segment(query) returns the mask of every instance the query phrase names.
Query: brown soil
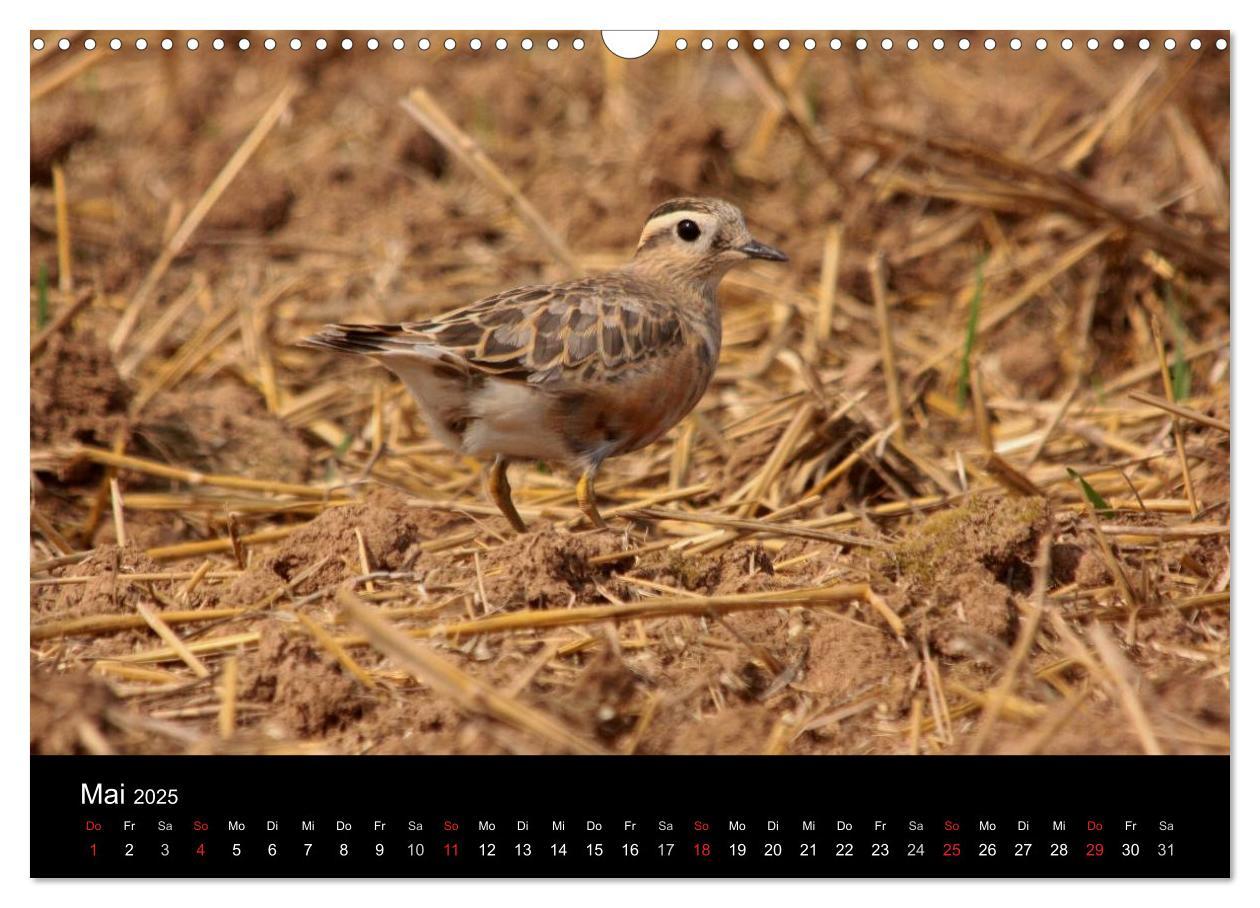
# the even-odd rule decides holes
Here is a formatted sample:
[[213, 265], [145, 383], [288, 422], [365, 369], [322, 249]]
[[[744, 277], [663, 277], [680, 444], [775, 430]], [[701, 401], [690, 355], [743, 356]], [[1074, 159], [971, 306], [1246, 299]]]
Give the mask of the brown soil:
[[106, 711], [118, 703], [105, 680], [82, 673], [57, 673], [33, 668], [31, 676], [30, 747], [32, 754], [61, 754], [87, 752], [91, 749], [85, 745], [84, 729], [99, 729], [105, 722]]
[[[115, 437], [127, 427], [126, 411], [131, 398], [131, 391], [118, 374], [108, 348], [92, 333], [79, 334], [60, 334], [51, 338], [43, 354], [32, 363], [30, 413], [32, 445], [53, 446], [79, 443], [107, 447], [112, 446]], [[67, 474], [60, 477], [64, 482], [72, 477]]]
[[566, 606], [598, 597], [597, 585], [608, 583], [617, 565], [593, 566], [588, 561], [592, 557], [619, 551], [616, 538], [605, 534], [573, 535], [561, 532], [552, 527], [544, 527], [535, 532], [510, 539], [504, 544], [495, 548], [483, 561], [485, 604], [491, 608], [507, 604], [535, 608]]
[[[1131, 754], [1142, 747], [1116, 685], [1078, 656], [1100, 624], [1128, 662], [1128, 681], [1164, 752], [1227, 752], [1230, 728], [1230, 454], [1228, 434], [1196, 419], [1181, 423], [1198, 513], [1193, 515], [1169, 417], [1128, 393], [1164, 394], [1150, 326], [1159, 328], [1191, 411], [1229, 420], [1229, 56], [1205, 51], [1189, 69], [1182, 54], [1033, 55], [892, 53], [805, 58], [786, 105], [809, 120], [785, 118], [761, 69], [725, 55], [660, 51], [624, 70], [605, 66], [597, 35], [582, 53], [429, 56], [355, 53], [155, 56], [125, 48], [32, 105], [31, 272], [47, 279], [30, 293], [33, 334], [85, 293], [89, 301], [31, 360], [32, 505], [74, 554], [32, 522], [30, 620], [39, 628], [158, 609], [212, 671], [202, 681], [144, 625], [33, 636], [31, 752], [528, 753], [555, 747], [521, 725], [489, 717], [477, 694], [443, 693], [364, 641], [336, 598], [345, 586], [464, 674], [465, 691], [484, 684], [611, 753], [962, 753], [973, 745], [983, 707], [1033, 612], [1039, 544], [1051, 544], [1044, 615], [984, 751]], [[650, 505], [669, 518], [611, 518], [611, 531], [588, 530], [557, 465], [514, 464], [511, 479], [529, 531], [515, 536], [482, 493], [483, 469], [434, 442], [401, 385], [372, 364], [295, 347], [323, 322], [414, 320], [520, 284], [571, 276], [524, 218], [398, 105], [421, 85], [535, 206], [590, 273], [631, 255], [644, 213], [672, 194], [718, 194], [740, 204], [756, 237], [790, 251], [789, 265], [737, 268], [721, 285], [725, 347], [695, 421], [601, 471], [602, 507]], [[118, 358], [107, 344], [170, 237], [286, 84], [295, 99], [161, 277]], [[881, 253], [906, 439], [880, 436], [892, 423], [869, 263]], [[54, 163], [66, 174], [73, 290], [59, 291]], [[981, 318], [1024, 298], [973, 340], [971, 393], [960, 398], [961, 349], [978, 275]], [[661, 596], [681, 604], [667, 615], [574, 621], [570, 610], [644, 604]], [[820, 336], [823, 263], [835, 228], [842, 227], [830, 331]], [[1016, 495], [987, 468], [986, 423], [996, 451], [1043, 494]], [[222, 736], [218, 714], [228, 659], [237, 666], [236, 729]], [[140, 462], [112, 474], [71, 450], [116, 446]], [[184, 307], [130, 372], [126, 360], [171, 305]], [[721, 518], [757, 519], [798, 506], [757, 535], [723, 530]], [[1049, 270], [1104, 223], [1116, 228], [1068, 268]], [[759, 479], [791, 423], [804, 427], [773, 477]], [[128, 544], [119, 547], [107, 490], [117, 477]], [[1066, 468], [1084, 474], [1108, 507], [1094, 514]], [[1110, 106], [1145, 65], [1154, 66], [1129, 107]], [[793, 600], [787, 594], [838, 585], [848, 598]], [[207, 561], [210, 570], [187, 596], [181, 590]], [[1079, 707], [1061, 723], [1055, 712], [1080, 694]], [[330, 649], [297, 616], [337, 639]], [[32, 55], [37, 77], [56, 57]]]
[[175, 391], [162, 396], [146, 409], [133, 429], [138, 449], [172, 463], [180, 463], [202, 471], [294, 482], [304, 482], [310, 469], [311, 452], [299, 433], [291, 426], [267, 411], [259, 394], [235, 384], [224, 383], [203, 389]]
[[271, 621], [261, 624], [261, 638], [256, 656], [247, 668], [240, 685], [241, 694], [249, 702], [270, 705], [267, 721], [276, 725], [281, 733], [297, 737], [322, 739], [347, 725], [362, 720], [371, 703], [354, 679], [346, 675], [335, 661], [313, 643], [310, 637], [288, 622]]
[[151, 600], [141, 584], [119, 582], [120, 577], [131, 574], [157, 572], [163, 569], [143, 552], [132, 545], [122, 549], [111, 544], [97, 547], [88, 558], [74, 566], [74, 576], [88, 579], [85, 583], [62, 586], [38, 587], [32, 605], [42, 618], [66, 618], [97, 614], [128, 612], [134, 610], [135, 604]]
[[420, 545], [434, 535], [423, 530], [423, 514], [399, 508], [396, 496], [386, 492], [377, 498], [396, 502], [393, 507], [377, 503], [362, 503], [327, 510], [295, 532], [272, 552], [263, 556], [227, 588], [224, 598], [239, 602], [258, 602], [285, 585], [293, 595], [302, 595], [335, 586], [350, 577], [363, 573], [359, 542], [361, 536], [370, 571], [411, 571], [420, 555]]

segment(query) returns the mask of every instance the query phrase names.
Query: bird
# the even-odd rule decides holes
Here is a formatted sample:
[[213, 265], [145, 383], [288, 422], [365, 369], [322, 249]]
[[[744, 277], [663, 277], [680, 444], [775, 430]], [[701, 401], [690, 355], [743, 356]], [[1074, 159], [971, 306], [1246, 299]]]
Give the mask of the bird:
[[505, 291], [427, 320], [389, 324], [332, 324], [298, 342], [303, 346], [364, 355], [389, 369], [406, 385], [432, 435], [452, 451], [490, 462], [486, 491], [513, 529], [522, 534], [527, 528], [513, 502], [506, 469], [514, 460], [562, 464], [578, 475], [575, 492], [579, 508], [594, 528], [607, 528], [596, 504], [595, 478], [604, 460], [647, 447], [684, 418], [699, 402], [715, 371], [721, 343], [721, 317], [715, 291], [730, 268], [752, 260], [788, 262], [786, 254], [753, 238], [738, 206], [718, 198], [684, 197], [663, 202], [650, 211], [630, 263], [607, 273]]

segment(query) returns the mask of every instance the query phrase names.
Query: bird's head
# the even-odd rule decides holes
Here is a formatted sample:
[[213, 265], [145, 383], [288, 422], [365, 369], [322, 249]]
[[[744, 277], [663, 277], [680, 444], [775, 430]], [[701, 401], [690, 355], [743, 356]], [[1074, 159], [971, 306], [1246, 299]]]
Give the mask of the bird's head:
[[633, 266], [658, 273], [665, 277], [681, 280], [693, 280], [714, 287], [731, 267], [751, 259], [785, 262], [789, 259], [784, 253], [752, 238], [742, 212], [729, 202], [714, 198], [677, 198], [659, 205], [651, 212], [643, 229], [636, 251]]

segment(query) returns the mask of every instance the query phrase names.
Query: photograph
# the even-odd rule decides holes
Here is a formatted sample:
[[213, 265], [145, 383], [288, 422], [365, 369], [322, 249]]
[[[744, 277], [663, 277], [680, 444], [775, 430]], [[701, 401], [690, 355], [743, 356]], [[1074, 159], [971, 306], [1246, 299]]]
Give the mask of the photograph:
[[636, 55], [614, 53], [598, 31], [40, 31], [30, 32], [29, 751], [42, 756], [622, 756], [748, 756], [799, 757], [1229, 755], [1231, 736], [1231, 91], [1228, 31], [771, 31], [661, 31]]

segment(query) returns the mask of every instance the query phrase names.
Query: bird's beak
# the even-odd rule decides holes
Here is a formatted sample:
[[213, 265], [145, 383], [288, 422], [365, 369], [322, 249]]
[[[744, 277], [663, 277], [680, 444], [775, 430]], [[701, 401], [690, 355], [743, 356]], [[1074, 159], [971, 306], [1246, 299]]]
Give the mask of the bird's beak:
[[788, 262], [788, 256], [779, 250], [755, 240], [751, 240], [737, 249], [749, 258], [780, 262]]

